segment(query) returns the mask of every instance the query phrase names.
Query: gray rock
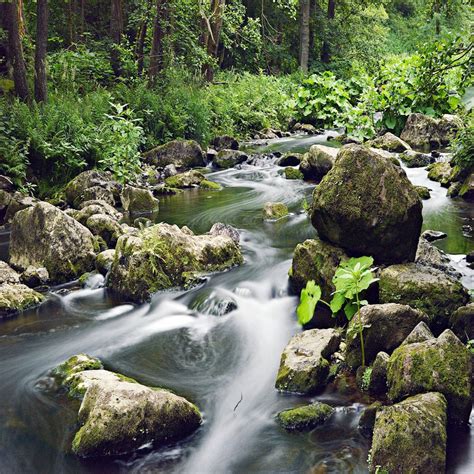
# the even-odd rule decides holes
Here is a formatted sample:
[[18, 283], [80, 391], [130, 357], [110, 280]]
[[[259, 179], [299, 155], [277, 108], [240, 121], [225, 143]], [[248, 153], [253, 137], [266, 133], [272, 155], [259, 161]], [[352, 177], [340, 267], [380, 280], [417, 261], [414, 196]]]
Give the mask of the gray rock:
[[126, 186], [122, 192], [120, 197], [124, 210], [131, 213], [154, 212], [158, 211], [159, 207], [159, 200], [153, 196], [150, 190], [130, 186]]
[[470, 340], [474, 340], [474, 303], [470, 303], [465, 306], [458, 308], [451, 316], [449, 321], [451, 328], [455, 334], [459, 337], [459, 339], [465, 343]]
[[339, 332], [334, 329], [312, 329], [301, 333], [294, 336], [290, 341], [282, 354], [275, 387], [280, 390], [299, 393], [314, 393], [325, 386], [327, 377], [329, 372], [329, 365], [328, 358], [338, 349], [341, 338]]
[[214, 223], [209, 232], [210, 235], [223, 236], [230, 237], [237, 245], [240, 241], [240, 235], [238, 231], [232, 226], [226, 224], [220, 223]]
[[164, 178], [168, 178], [177, 175], [178, 173], [176, 166], [172, 163], [170, 164], [165, 166], [163, 172], [163, 174]]
[[383, 135], [369, 141], [367, 144], [369, 147], [378, 148], [391, 152], [402, 152], [412, 149], [409, 145], [391, 132], [388, 132]]
[[88, 219], [93, 215], [98, 214], [107, 215], [117, 221], [121, 220], [124, 216], [112, 206], [104, 201], [96, 200], [82, 202], [79, 208], [80, 210], [75, 212], [72, 216], [82, 224], [85, 225]]
[[443, 395], [436, 393], [426, 393], [414, 396], [392, 406], [381, 407], [377, 410], [372, 443], [370, 472], [387, 472], [391, 474], [414, 473], [445, 473], [447, 436], [446, 429], [446, 401]]
[[325, 423], [334, 411], [334, 408], [326, 404], [319, 402], [315, 402], [311, 404], [279, 412], [276, 418], [281, 426], [288, 431], [309, 431]]
[[300, 170], [306, 180], [312, 180], [319, 181], [332, 169], [339, 149], [322, 145], [312, 145], [309, 152], [304, 154], [300, 164]]
[[234, 167], [237, 165], [242, 163], [247, 160], [248, 156], [242, 152], [237, 150], [220, 150], [217, 154], [212, 163], [215, 168], [220, 169], [226, 169]]
[[383, 406], [379, 401], [373, 403], [364, 409], [359, 420], [358, 427], [360, 432], [364, 437], [369, 439], [372, 438], [373, 429], [374, 429], [376, 415], [378, 410]]
[[49, 274], [46, 268], [42, 267], [36, 268], [38, 267], [30, 266], [21, 274], [21, 281], [25, 284], [30, 287], [36, 287], [40, 286], [45, 285], [49, 282]]
[[451, 259], [441, 250], [423, 238], [422, 237], [419, 241], [415, 262], [421, 265], [437, 269], [455, 279], [459, 279], [463, 276], [451, 265]]
[[447, 237], [447, 234], [443, 232], [432, 230], [425, 230], [421, 235], [421, 237], [429, 242], [432, 242], [438, 240], [443, 239]]
[[190, 140], [174, 140], [151, 150], [143, 154], [144, 160], [151, 165], [161, 168], [173, 163], [177, 169], [187, 169], [197, 167], [205, 166], [204, 158], [204, 154], [200, 146], [196, 141]]
[[412, 168], [425, 167], [429, 165], [435, 161], [435, 158], [428, 154], [424, 154], [413, 150], [407, 150], [400, 155], [401, 160], [403, 161], [408, 168]]
[[0, 284], [7, 283], [13, 284], [20, 283], [20, 275], [5, 262], [0, 260]]
[[239, 145], [238, 141], [234, 138], [230, 136], [226, 135], [222, 136], [219, 136], [214, 138], [212, 142], [213, 147], [216, 151], [225, 150], [223, 149], [233, 150], [237, 150], [239, 149]]
[[410, 333], [407, 337], [402, 343], [401, 345], [413, 344], [414, 343], [423, 342], [434, 338], [433, 334], [429, 328], [424, 322], [420, 322]]
[[18, 283], [4, 283], [0, 285], [0, 319], [11, 316], [41, 303], [44, 299], [43, 295], [31, 289], [25, 285]]
[[384, 395], [387, 391], [387, 368], [389, 356], [386, 352], [379, 352], [376, 357], [373, 364], [368, 389], [369, 393], [375, 395]]
[[313, 192], [312, 223], [321, 238], [343, 248], [349, 253], [360, 255], [372, 255], [377, 263], [388, 264], [414, 260], [422, 223], [422, 204], [416, 191], [403, 171], [375, 153], [360, 145], [348, 145], [340, 150], [334, 166]]
[[118, 182], [114, 181], [111, 173], [94, 170], [90, 170], [81, 173], [68, 183], [65, 189], [65, 194], [67, 203], [76, 208], [80, 208], [81, 203], [86, 201], [97, 200], [104, 201], [113, 206], [118, 199], [121, 188], [121, 186]]
[[299, 153], [288, 152], [283, 155], [277, 162], [278, 166], [286, 167], [289, 166], [298, 166], [300, 163], [303, 157], [303, 155]]

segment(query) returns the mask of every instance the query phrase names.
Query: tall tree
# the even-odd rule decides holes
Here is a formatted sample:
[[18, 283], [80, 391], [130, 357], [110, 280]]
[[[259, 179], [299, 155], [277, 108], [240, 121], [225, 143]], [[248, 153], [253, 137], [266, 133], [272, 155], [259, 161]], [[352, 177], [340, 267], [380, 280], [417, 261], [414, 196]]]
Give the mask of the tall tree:
[[163, 43], [166, 32], [169, 12], [168, 7], [168, 0], [156, 0], [156, 10], [154, 22], [152, 46], [150, 54], [149, 71], [149, 85], [152, 86], [155, 84], [157, 76], [163, 70], [164, 56], [164, 47]]
[[34, 88], [35, 100], [38, 102], [45, 102], [47, 99], [47, 88], [46, 65], [47, 40], [48, 38], [48, 4], [47, 0], [37, 0], [37, 19], [36, 38], [35, 61], [35, 77]]
[[111, 54], [110, 58], [113, 71], [116, 77], [119, 77], [122, 73], [119, 47], [123, 30], [123, 19], [122, 0], [111, 0], [110, 30], [110, 34], [112, 42]]
[[300, 0], [299, 4], [300, 8], [300, 39], [299, 58], [300, 68], [305, 74], [308, 70], [309, 62], [310, 29], [310, 0]]
[[[205, 31], [201, 37], [209, 57], [216, 61], [218, 60], [219, 45], [223, 22], [223, 18], [225, 6], [225, 0], [211, 0], [210, 11], [210, 15], [208, 16], [201, 10], [202, 24], [205, 30]], [[212, 63], [209, 62], [204, 65], [203, 72], [207, 81], [212, 82], [214, 78], [214, 68]]]
[[26, 67], [23, 52], [22, 42], [20, 32], [20, 22], [19, 5], [18, 0], [10, 0], [4, 7], [6, 15], [6, 21], [8, 32], [8, 49], [9, 59], [13, 69], [13, 74], [15, 86], [15, 92], [18, 97], [25, 101], [29, 100], [29, 92], [27, 78]]
[[328, 21], [326, 26], [326, 30], [325, 39], [323, 42], [321, 53], [321, 61], [326, 64], [330, 62], [331, 56], [330, 49], [330, 45], [327, 37], [328, 33], [331, 29], [331, 21], [335, 18], [335, 14], [336, 0], [328, 0], [328, 4], [327, 17]]

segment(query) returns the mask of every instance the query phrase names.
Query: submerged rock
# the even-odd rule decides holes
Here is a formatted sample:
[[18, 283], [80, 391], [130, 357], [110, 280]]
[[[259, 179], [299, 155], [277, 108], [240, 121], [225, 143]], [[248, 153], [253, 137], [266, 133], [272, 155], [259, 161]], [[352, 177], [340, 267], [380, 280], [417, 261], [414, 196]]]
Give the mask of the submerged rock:
[[109, 276], [108, 285], [112, 290], [133, 301], [144, 301], [149, 299], [155, 291], [188, 284], [200, 273], [220, 271], [242, 263], [243, 259], [238, 244], [230, 237], [223, 235], [195, 235], [188, 229], [163, 223], [139, 230], [136, 235], [123, 235], [117, 242], [115, 258]]
[[65, 189], [65, 194], [67, 203], [74, 207], [79, 208], [81, 204], [86, 201], [97, 200], [105, 201], [108, 205], [113, 205], [118, 199], [121, 188], [120, 184], [112, 179], [112, 173], [93, 170], [89, 170], [81, 173], [68, 183]]
[[458, 131], [463, 125], [462, 120], [457, 116], [445, 114], [442, 118], [438, 119], [418, 113], [414, 113], [409, 116], [407, 120], [404, 128], [401, 134], [401, 139], [405, 141], [413, 147], [427, 151], [447, 146], [451, 140], [455, 137]]
[[378, 148], [391, 152], [402, 152], [412, 149], [409, 145], [391, 132], [388, 132], [383, 135], [369, 141], [367, 144], [369, 147]]
[[174, 140], [151, 150], [143, 154], [143, 156], [146, 162], [156, 167], [163, 168], [168, 165], [172, 164], [179, 169], [187, 169], [189, 168], [205, 166], [203, 151], [198, 143], [192, 140]]
[[426, 393], [411, 397], [395, 405], [378, 408], [375, 421], [371, 453], [370, 472], [388, 472], [392, 474], [417, 473], [445, 473], [447, 436], [446, 429], [446, 401], [443, 395], [439, 393]]
[[274, 220], [279, 219], [288, 215], [289, 213], [287, 206], [283, 203], [279, 202], [275, 203], [271, 202], [267, 202], [264, 206], [263, 211], [263, 219]]
[[23, 284], [17, 283], [2, 283], [0, 286], [0, 318], [7, 317], [37, 305], [44, 300], [44, 296]]
[[300, 170], [297, 169], [292, 167], [286, 167], [284, 171], [285, 177], [287, 179], [294, 180], [303, 179], [304, 176], [303, 175]]
[[439, 331], [447, 327], [450, 315], [458, 308], [466, 304], [470, 298], [468, 292], [461, 283], [440, 270], [413, 263], [389, 266], [381, 271], [379, 285], [379, 297], [381, 303], [390, 303], [394, 302], [407, 305], [420, 310], [427, 314], [430, 320], [429, 326]]
[[290, 281], [292, 288], [295, 293], [299, 294], [306, 285], [308, 281], [314, 280], [316, 284], [320, 286], [322, 290], [322, 298], [329, 301], [331, 294], [335, 291], [335, 287], [332, 281], [336, 270], [340, 263], [349, 259], [343, 250], [319, 239], [314, 239], [309, 239], [297, 245], [295, 249], [291, 268], [289, 273]]
[[309, 431], [325, 423], [334, 411], [334, 408], [326, 404], [319, 402], [315, 402], [311, 404], [283, 411], [277, 415], [277, 419], [280, 425], [285, 429], [289, 431]]
[[[370, 364], [375, 358], [380, 351], [390, 353], [400, 345], [418, 323], [422, 321], [427, 322], [429, 318], [422, 312], [402, 304], [389, 303], [387, 304], [379, 304], [364, 306], [361, 310], [360, 316], [362, 321], [366, 364]], [[358, 318], [354, 317], [349, 324], [348, 329], [348, 335], [346, 339], [346, 352], [345, 359], [347, 364], [353, 368], [358, 368], [361, 364], [361, 350], [359, 333], [357, 329], [358, 325]]]
[[65, 282], [76, 278], [93, 268], [95, 259], [94, 244], [94, 237], [89, 230], [74, 219], [52, 205], [42, 202], [30, 208], [25, 209], [17, 213], [12, 224], [10, 248], [10, 261], [13, 266], [26, 270], [30, 266], [46, 268], [53, 282]]
[[146, 212], [156, 212], [159, 208], [159, 200], [155, 198], [150, 190], [131, 186], [126, 186], [120, 196], [123, 208], [127, 212], [135, 213]]
[[215, 168], [222, 169], [226, 169], [234, 167], [237, 165], [242, 163], [247, 160], [248, 156], [242, 152], [237, 150], [220, 150], [217, 154], [212, 163]]
[[81, 457], [116, 456], [135, 451], [147, 443], [161, 444], [179, 440], [189, 435], [198, 428], [202, 420], [201, 415], [197, 407], [185, 399], [162, 388], [145, 386], [130, 378], [103, 369], [99, 360], [80, 355], [70, 359], [56, 369], [55, 374], [67, 389], [70, 396], [76, 396], [83, 399], [77, 416], [81, 426], [75, 435], [72, 444], [73, 453]]
[[339, 149], [322, 145], [312, 145], [309, 152], [304, 154], [300, 164], [300, 171], [302, 172], [305, 179], [319, 181], [332, 169]]
[[360, 145], [348, 145], [340, 150], [334, 166], [315, 189], [313, 195], [312, 222], [321, 238], [341, 247], [352, 255], [372, 255], [378, 263], [396, 263], [414, 260], [422, 223], [422, 205], [417, 192], [402, 170], [377, 154]]
[[303, 332], [294, 336], [290, 341], [282, 354], [275, 387], [280, 390], [299, 393], [313, 393], [325, 386], [326, 381], [329, 371], [329, 363], [328, 358], [338, 349], [341, 337], [339, 332], [334, 329], [311, 329]]
[[398, 401], [408, 396], [431, 391], [441, 392], [446, 398], [448, 403], [448, 418], [450, 422], [459, 423], [468, 423], [472, 406], [471, 395], [471, 372], [472, 368], [471, 355], [469, 351], [454, 334], [451, 330], [446, 330], [437, 338], [432, 338], [425, 341], [408, 344], [404, 344], [395, 350], [388, 361], [387, 372], [390, 400]]

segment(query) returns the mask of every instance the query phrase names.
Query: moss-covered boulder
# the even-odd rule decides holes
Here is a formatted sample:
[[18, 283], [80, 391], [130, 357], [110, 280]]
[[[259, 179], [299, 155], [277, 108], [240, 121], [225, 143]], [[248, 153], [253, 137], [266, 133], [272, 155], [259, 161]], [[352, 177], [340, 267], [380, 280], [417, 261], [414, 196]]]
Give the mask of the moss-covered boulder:
[[95, 267], [97, 271], [101, 274], [105, 276], [110, 270], [114, 260], [115, 256], [115, 249], [110, 249], [103, 251], [98, 254], [95, 263]]
[[420, 153], [413, 150], [407, 150], [400, 154], [401, 159], [408, 168], [412, 168], [425, 167], [429, 165], [435, 161], [435, 158], [429, 154]]
[[423, 200], [427, 200], [431, 198], [430, 189], [427, 187], [423, 186], [420, 186], [416, 185], [418, 186], [414, 186], [416, 191], [421, 199]]
[[474, 173], [470, 173], [462, 183], [459, 189], [458, 195], [465, 200], [470, 202], [474, 201]]
[[395, 405], [378, 408], [374, 427], [371, 454], [370, 472], [386, 472], [392, 474], [421, 473], [445, 473], [447, 436], [446, 429], [446, 401], [443, 395], [439, 393], [426, 393], [411, 397]]
[[422, 342], [404, 344], [395, 350], [388, 361], [387, 370], [387, 380], [389, 388], [389, 396], [391, 400], [398, 401], [408, 396], [431, 391], [441, 392], [445, 397], [448, 403], [448, 418], [451, 423], [468, 423], [472, 406], [471, 395], [471, 374], [472, 368], [470, 352], [455, 335], [452, 331], [447, 329], [437, 338], [432, 338]]
[[348, 145], [340, 150], [334, 166], [315, 189], [313, 194], [312, 215], [312, 222], [321, 238], [341, 247], [353, 255], [372, 255], [378, 263], [396, 263], [414, 260], [422, 223], [422, 204], [416, 191], [402, 170], [372, 151], [360, 145]]
[[10, 223], [13, 219], [17, 212], [22, 210], [33, 206], [40, 201], [36, 198], [17, 192], [10, 194], [0, 190], [0, 216], [3, 218], [0, 218], [0, 225], [6, 223]]
[[388, 132], [383, 135], [371, 140], [367, 144], [367, 146], [384, 150], [391, 152], [398, 152], [400, 153], [411, 149], [410, 145], [409, 145], [391, 132]]
[[280, 412], [277, 416], [277, 420], [282, 427], [288, 431], [309, 431], [325, 423], [334, 411], [334, 408], [326, 404], [319, 402], [314, 402], [314, 403]]
[[456, 176], [456, 170], [452, 168], [450, 162], [437, 162], [430, 165], [427, 169], [429, 170], [428, 174], [428, 178], [433, 181], [439, 182], [443, 187], [449, 187], [451, 183], [452, 183]]
[[429, 328], [424, 322], [420, 322], [411, 332], [404, 341], [403, 341], [401, 345], [405, 345], [410, 344], [422, 342], [432, 339], [434, 337], [433, 334]]
[[214, 159], [212, 163], [215, 168], [220, 169], [228, 169], [242, 163], [247, 160], [248, 156], [244, 153], [240, 151], [236, 150], [227, 150], [225, 149], [218, 152]]
[[174, 175], [165, 179], [165, 184], [170, 187], [175, 188], [189, 188], [199, 186], [201, 182], [205, 179], [204, 175], [196, 170], [191, 170], [186, 172]]
[[94, 170], [89, 170], [81, 173], [68, 183], [65, 189], [65, 195], [67, 203], [74, 207], [79, 208], [80, 204], [86, 201], [96, 200], [100, 200], [112, 205], [118, 201], [121, 186], [118, 182], [114, 181], [111, 173]]
[[277, 162], [278, 166], [287, 167], [298, 166], [302, 160], [303, 158], [303, 154], [299, 153], [289, 152], [282, 155]]
[[306, 285], [308, 281], [313, 280], [322, 288], [322, 298], [329, 301], [332, 293], [336, 290], [332, 281], [336, 270], [340, 263], [348, 259], [343, 250], [319, 239], [309, 239], [297, 245], [294, 252], [292, 264], [289, 274], [291, 287], [294, 292], [299, 294]]
[[37, 287], [42, 285], [46, 285], [49, 281], [49, 274], [46, 268], [40, 267], [29, 266], [22, 272], [21, 277], [21, 282], [30, 287]]
[[216, 182], [204, 179], [200, 183], [200, 188], [206, 190], [217, 191], [222, 189], [222, 186]]
[[0, 284], [7, 283], [13, 284], [20, 283], [20, 275], [5, 262], [0, 260]]
[[126, 186], [120, 196], [123, 208], [126, 212], [135, 213], [156, 212], [159, 208], [159, 200], [155, 198], [150, 190], [131, 186]]
[[10, 248], [10, 262], [14, 266], [24, 270], [30, 266], [46, 268], [52, 282], [65, 282], [76, 278], [94, 267], [95, 254], [94, 249], [94, 237], [89, 230], [74, 219], [55, 207], [47, 203], [41, 202], [32, 207], [22, 210], [15, 215], [12, 225]]
[[198, 143], [192, 140], [175, 140], [157, 147], [143, 154], [144, 159], [147, 163], [159, 168], [163, 168], [168, 165], [172, 164], [179, 169], [187, 169], [197, 167], [205, 166], [203, 151]]
[[197, 274], [202, 273], [225, 270], [239, 264], [243, 261], [239, 245], [230, 237], [223, 235], [194, 235], [189, 229], [163, 223], [142, 229], [135, 235], [128, 234], [120, 237], [117, 243], [115, 257], [108, 279], [108, 287], [126, 298], [138, 302], [148, 300], [154, 292], [173, 287], [182, 286], [192, 283]]
[[[365, 358], [367, 365], [372, 362], [380, 351], [390, 353], [401, 344], [419, 322], [427, 322], [428, 318], [423, 312], [412, 308], [407, 305], [392, 303], [363, 306], [360, 316], [361, 316], [365, 349]], [[358, 368], [361, 364], [361, 352], [360, 339], [358, 329], [358, 318], [354, 317], [349, 324], [347, 333], [346, 344], [345, 360], [348, 365], [353, 368]]]
[[218, 136], [213, 139], [211, 144], [213, 148], [217, 151], [224, 150], [222, 149], [238, 150], [239, 148], [239, 144], [237, 140], [235, 138], [228, 135], [224, 135], [222, 136]]
[[303, 175], [301, 171], [295, 168], [291, 167], [286, 167], [284, 170], [284, 174], [286, 179], [295, 180], [303, 179]]
[[457, 133], [463, 126], [462, 120], [456, 116], [447, 114], [438, 119], [418, 113], [414, 113], [409, 116], [400, 137], [403, 140], [413, 147], [425, 151], [447, 146]]
[[8, 317], [39, 304], [44, 300], [44, 296], [23, 284], [17, 283], [4, 283], [0, 285], [0, 318]]
[[328, 359], [338, 348], [341, 340], [340, 333], [335, 329], [311, 329], [303, 332], [294, 336], [290, 341], [282, 354], [275, 387], [279, 390], [300, 393], [314, 393], [325, 386], [327, 377], [329, 372], [329, 363]]
[[72, 443], [72, 452], [81, 457], [115, 456], [133, 452], [146, 443], [162, 444], [182, 439], [197, 429], [203, 420], [197, 407], [184, 398], [161, 388], [145, 386], [130, 378], [103, 369], [99, 360], [83, 355], [75, 356], [59, 366], [54, 372], [61, 384], [67, 388], [69, 395], [83, 399], [78, 414], [78, 420], [81, 427], [76, 433]]
[[381, 303], [398, 303], [408, 305], [427, 314], [429, 318], [429, 326], [438, 331], [448, 327], [449, 318], [456, 309], [466, 304], [470, 299], [468, 291], [461, 283], [440, 270], [414, 263], [398, 265], [392, 265], [382, 270], [379, 283], [379, 298]]
[[112, 206], [106, 202], [101, 200], [93, 200], [91, 201], [86, 201], [80, 204], [78, 211], [73, 211], [72, 216], [82, 224], [86, 225], [88, 219], [92, 216], [97, 214], [106, 215], [112, 218], [117, 221], [121, 220], [124, 216]]
[[308, 152], [304, 154], [300, 164], [300, 170], [306, 180], [310, 180], [319, 181], [330, 171], [334, 164], [339, 149], [322, 145], [313, 145]]
[[454, 311], [449, 320], [450, 326], [454, 333], [458, 336], [461, 341], [466, 342], [474, 339], [474, 303], [470, 303], [465, 306], [461, 307]]
[[263, 213], [263, 219], [272, 220], [276, 220], [284, 217], [289, 214], [288, 207], [284, 203], [278, 202], [268, 202], [264, 204]]
[[86, 226], [92, 233], [93, 235], [101, 237], [107, 245], [109, 247], [115, 247], [117, 241], [120, 236], [124, 233], [123, 229], [119, 223], [113, 218], [108, 215], [102, 214], [94, 214], [87, 219]]

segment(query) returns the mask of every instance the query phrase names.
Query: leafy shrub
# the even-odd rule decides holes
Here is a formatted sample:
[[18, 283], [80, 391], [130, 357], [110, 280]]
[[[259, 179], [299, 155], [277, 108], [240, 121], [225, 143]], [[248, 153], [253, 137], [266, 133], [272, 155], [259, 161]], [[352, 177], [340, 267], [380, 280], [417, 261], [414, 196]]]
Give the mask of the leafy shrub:
[[453, 147], [454, 150], [453, 163], [454, 164], [459, 166], [463, 174], [466, 174], [474, 170], [474, 119], [471, 115], [470, 122], [465, 128], [461, 130], [454, 142]]

